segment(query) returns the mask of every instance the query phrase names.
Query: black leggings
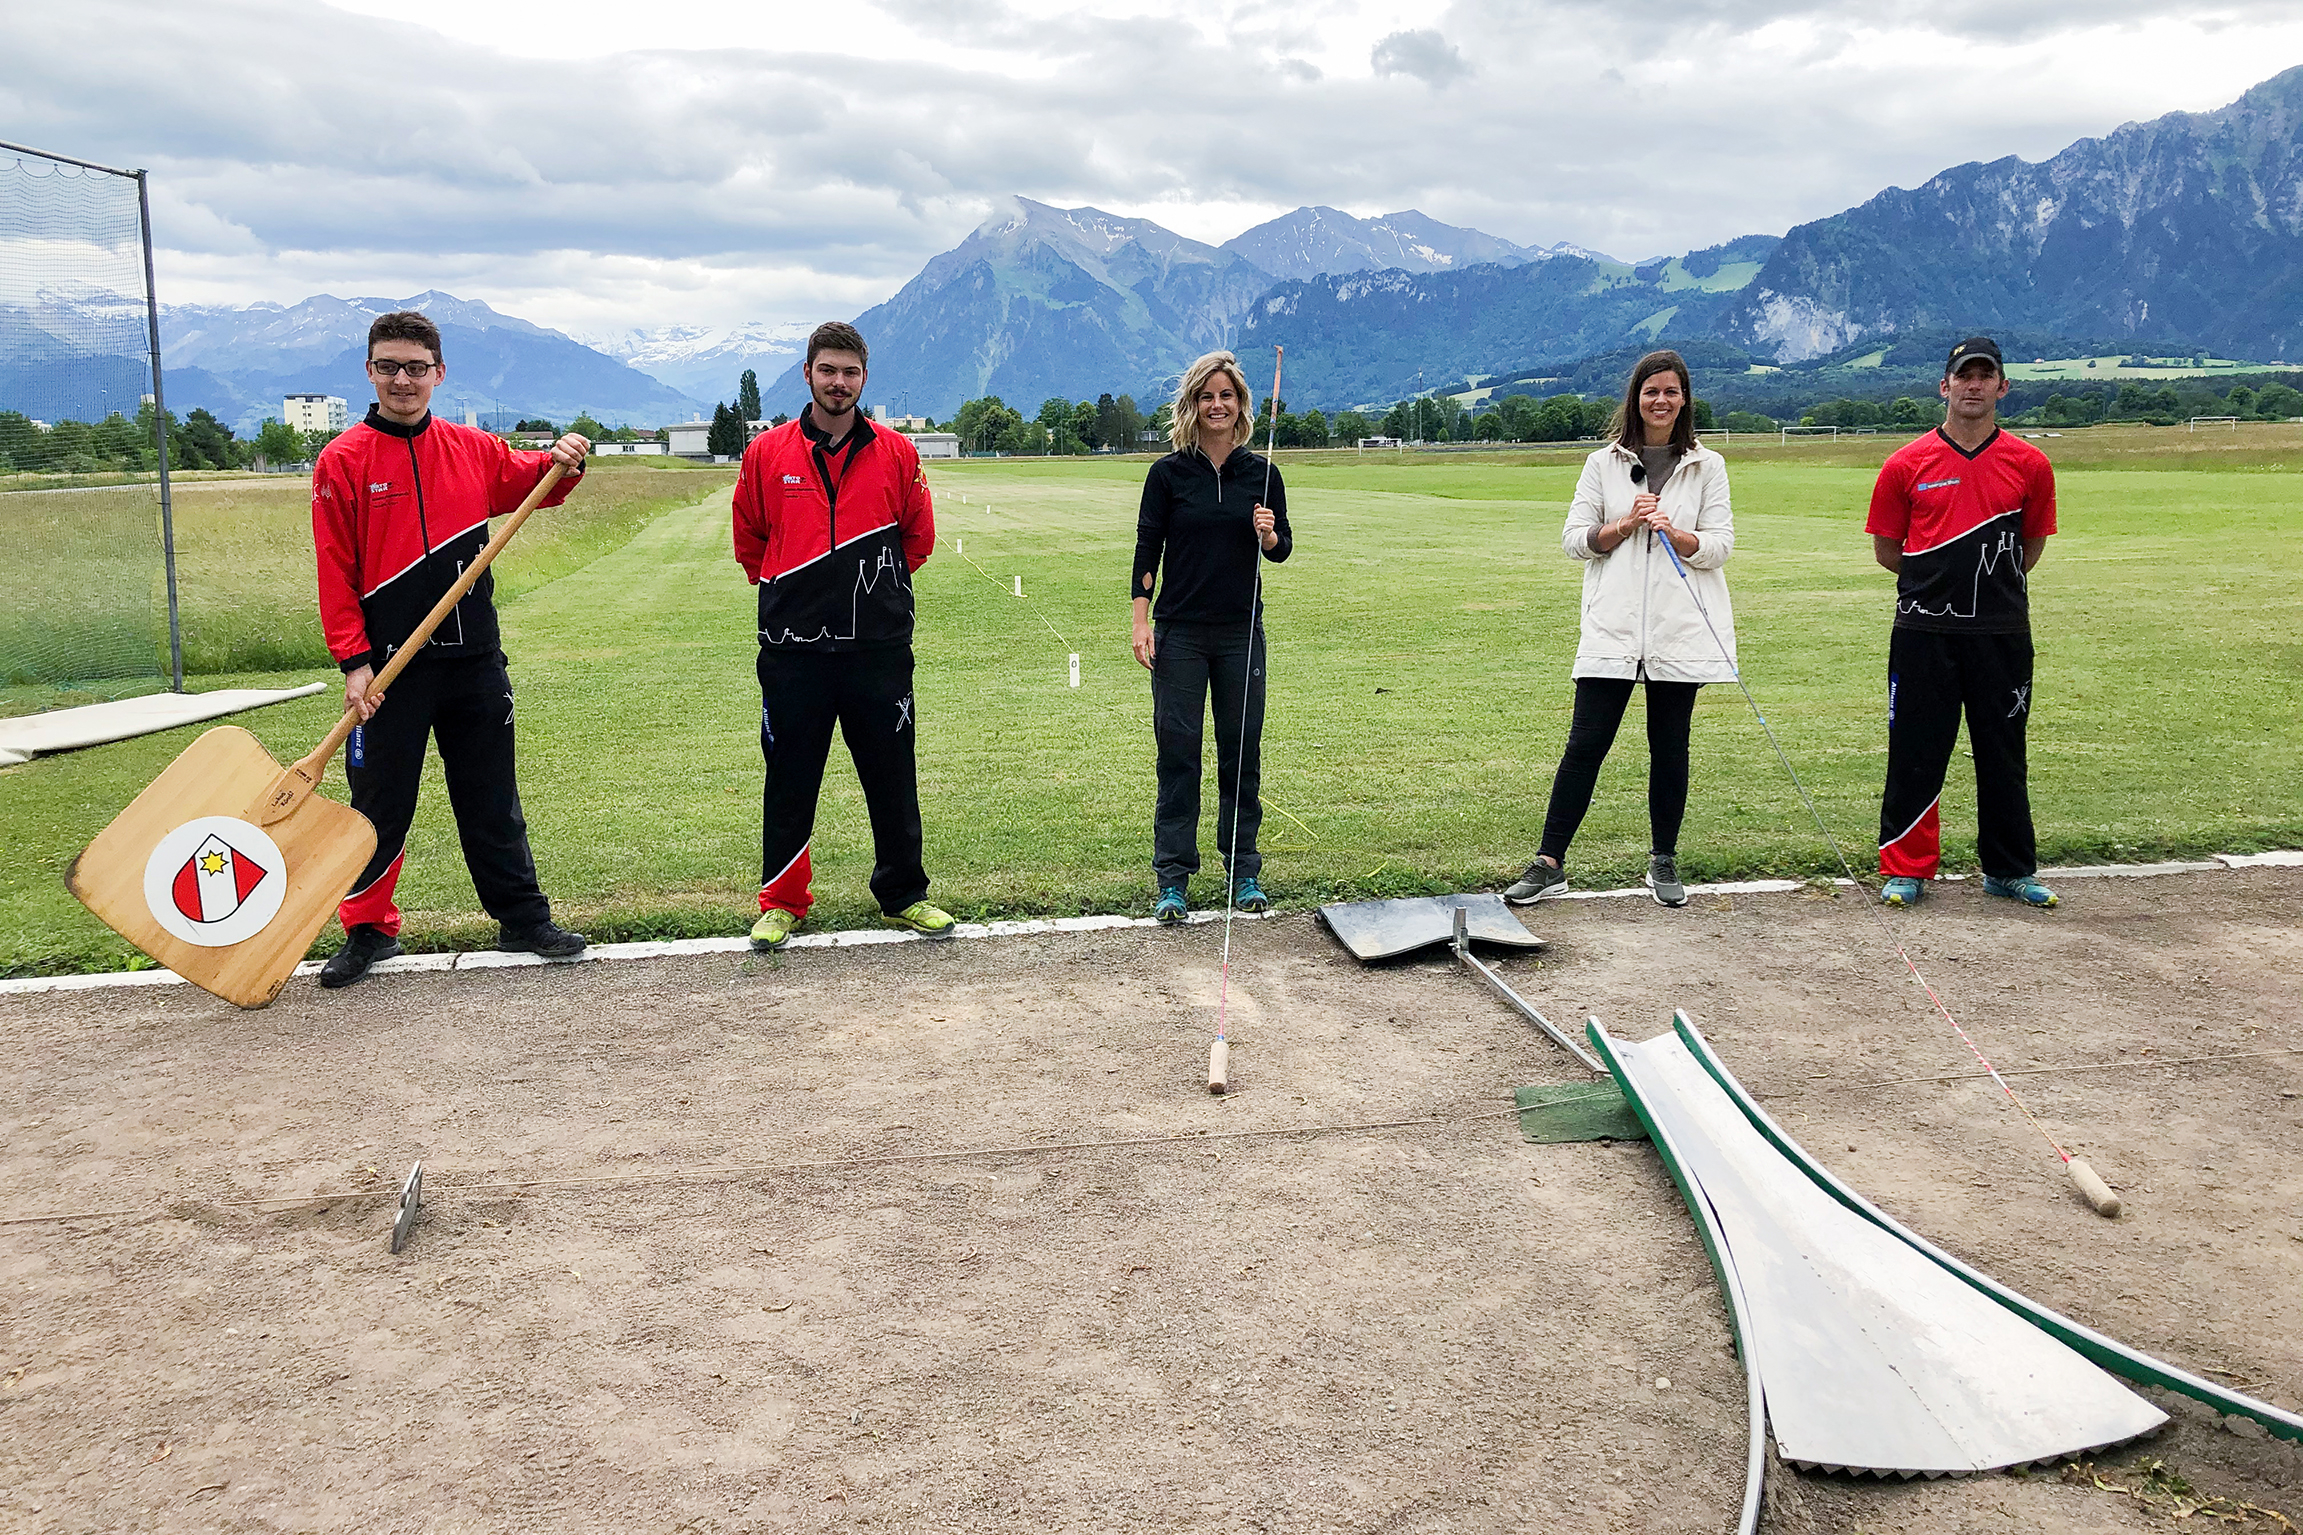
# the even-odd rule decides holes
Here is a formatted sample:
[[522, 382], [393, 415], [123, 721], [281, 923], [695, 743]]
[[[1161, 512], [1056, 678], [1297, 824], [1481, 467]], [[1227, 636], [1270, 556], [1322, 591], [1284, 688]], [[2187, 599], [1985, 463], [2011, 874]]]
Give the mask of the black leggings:
[[[1589, 808], [1600, 769], [1618, 731], [1635, 685], [1632, 680], [1577, 678], [1573, 718], [1564, 754], [1556, 772], [1539, 851], [1564, 866], [1566, 851]], [[1699, 684], [1648, 680], [1644, 683], [1647, 695], [1647, 731], [1650, 755], [1649, 798], [1652, 852], [1674, 856], [1688, 795], [1690, 725]]]

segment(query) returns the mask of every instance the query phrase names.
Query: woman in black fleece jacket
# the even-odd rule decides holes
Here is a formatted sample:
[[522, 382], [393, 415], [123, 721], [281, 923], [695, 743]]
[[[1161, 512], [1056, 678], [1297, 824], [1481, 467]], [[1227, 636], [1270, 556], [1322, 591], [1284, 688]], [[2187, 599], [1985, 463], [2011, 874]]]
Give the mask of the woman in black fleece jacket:
[[1261, 912], [1270, 904], [1259, 884], [1260, 748], [1266, 685], [1259, 560], [1284, 561], [1293, 550], [1283, 483], [1275, 469], [1246, 446], [1255, 428], [1251, 397], [1234, 355], [1220, 350], [1202, 357], [1185, 372], [1173, 406], [1172, 453], [1153, 464], [1144, 486], [1131, 581], [1134, 655], [1152, 674], [1158, 788], [1154, 830], [1155, 916], [1167, 923], [1185, 919], [1189, 878], [1197, 869], [1203, 720], [1212, 701], [1217, 742], [1218, 799], [1217, 838], [1238, 909]]

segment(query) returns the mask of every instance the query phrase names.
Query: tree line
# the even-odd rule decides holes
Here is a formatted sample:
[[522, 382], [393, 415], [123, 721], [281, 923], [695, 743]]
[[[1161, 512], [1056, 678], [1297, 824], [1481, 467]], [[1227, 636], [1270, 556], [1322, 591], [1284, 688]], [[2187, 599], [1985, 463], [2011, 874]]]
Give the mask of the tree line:
[[[158, 459], [152, 406], [147, 402], [132, 419], [116, 411], [93, 423], [66, 418], [46, 426], [17, 411], [0, 410], [0, 473], [82, 474], [155, 472]], [[327, 430], [300, 430], [268, 417], [254, 434], [243, 438], [205, 408], [196, 408], [180, 420], [171, 411], [165, 416], [170, 467], [172, 471], [274, 469], [311, 463], [338, 433]], [[607, 427], [586, 413], [580, 414], [565, 430], [579, 433], [596, 443], [665, 440], [667, 432]], [[560, 433], [547, 418], [521, 419], [512, 431], [557, 437]]]
[[[158, 453], [152, 406], [146, 402], [132, 419], [115, 410], [96, 423], [65, 419], [45, 426], [16, 411], [0, 411], [0, 473], [25, 472], [65, 473], [150, 472], [157, 468]], [[170, 411], [164, 421], [172, 470], [234, 469], [309, 460], [335, 434], [326, 432], [302, 432], [268, 419], [254, 437], [243, 439], [205, 408], [196, 408], [180, 420]]]
[[[1403, 400], [1376, 414], [1350, 408], [1330, 416], [1316, 408], [1297, 413], [1282, 398], [1275, 419], [1269, 402], [1259, 407], [1255, 443], [1275, 442], [1281, 448], [1349, 447], [1364, 439], [1384, 437], [1423, 442], [1517, 442], [1570, 441], [1602, 435], [1614, 415], [1615, 398], [1564, 393], [1543, 399], [1518, 393], [1468, 406], [1451, 395], [1425, 395]], [[967, 401], [944, 429], [959, 435], [964, 453], [1057, 454], [1108, 451], [1166, 452], [1172, 407], [1164, 404], [1146, 419], [1128, 395], [1103, 394], [1094, 402], [1050, 399], [1029, 419], [995, 395]], [[1699, 399], [1695, 404], [1698, 428], [1713, 427], [1711, 407]]]

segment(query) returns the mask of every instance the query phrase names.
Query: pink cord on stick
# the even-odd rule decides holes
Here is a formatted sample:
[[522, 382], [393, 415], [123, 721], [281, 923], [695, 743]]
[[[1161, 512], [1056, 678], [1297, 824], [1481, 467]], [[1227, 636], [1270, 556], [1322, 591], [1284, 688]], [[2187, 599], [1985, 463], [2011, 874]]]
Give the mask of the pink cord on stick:
[[[1253, 688], [1254, 643], [1260, 613], [1261, 551], [1259, 546], [1253, 554], [1254, 579], [1247, 632], [1248, 676], [1242, 699], [1241, 749], [1235, 771], [1232, 820], [1226, 856], [1226, 882], [1227, 890], [1219, 1000], [1218, 1025], [1210, 1056], [1208, 1086], [1211, 1094], [1221, 1095], [1228, 1091], [1228, 988], [1232, 926], [1236, 903], [1237, 872], [1231, 865], [1237, 854], [1237, 827], [1240, 793], [1247, 753], [1245, 740]], [[1285, 347], [1275, 348], [1274, 385], [1268, 402], [1271, 416], [1267, 436], [1266, 473], [1260, 505], [1268, 504]], [[1251, 516], [1251, 535], [1260, 546], [1260, 535], [1254, 535]]]

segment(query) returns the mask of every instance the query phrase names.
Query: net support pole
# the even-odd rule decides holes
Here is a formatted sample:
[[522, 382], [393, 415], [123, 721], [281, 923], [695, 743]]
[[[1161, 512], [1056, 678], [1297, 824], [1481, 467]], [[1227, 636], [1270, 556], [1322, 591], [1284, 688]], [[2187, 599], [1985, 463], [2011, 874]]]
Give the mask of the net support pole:
[[147, 173], [141, 169], [133, 173], [137, 189], [145, 284], [149, 354], [153, 393], [153, 411], [168, 614], [171, 688], [177, 693], [185, 692], [176, 557], [174, 541], [167, 417], [163, 391], [161, 351]]

